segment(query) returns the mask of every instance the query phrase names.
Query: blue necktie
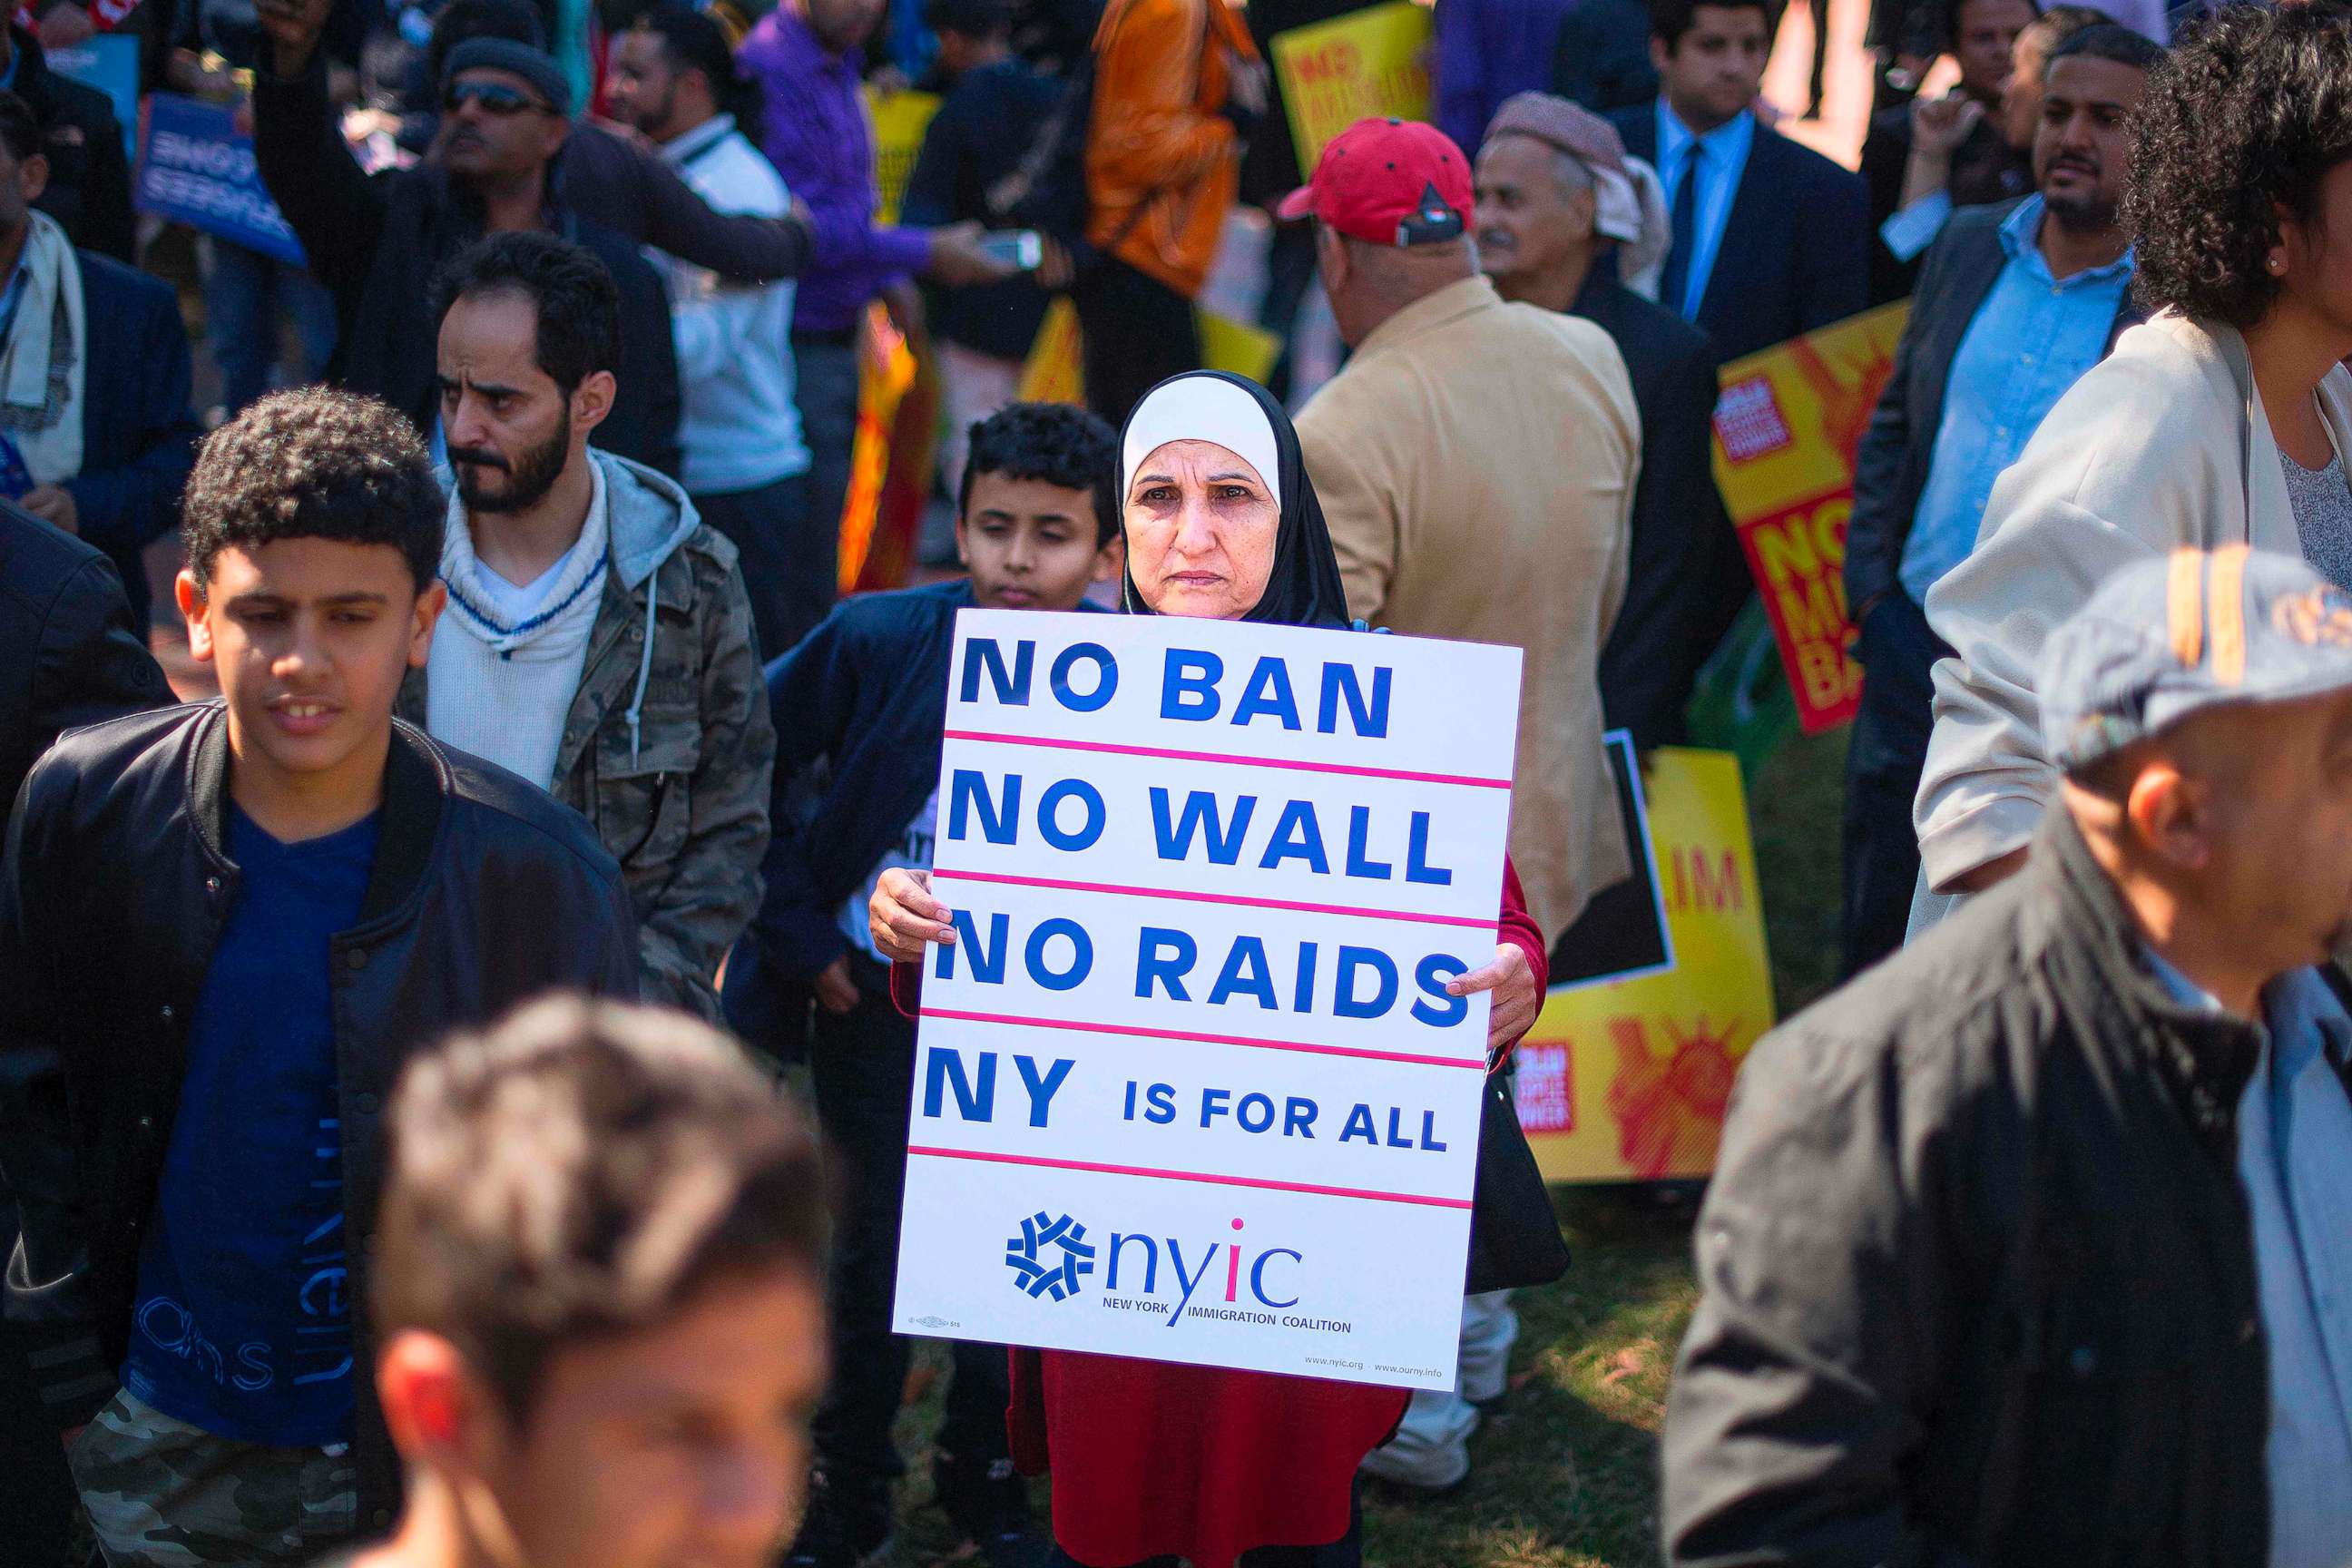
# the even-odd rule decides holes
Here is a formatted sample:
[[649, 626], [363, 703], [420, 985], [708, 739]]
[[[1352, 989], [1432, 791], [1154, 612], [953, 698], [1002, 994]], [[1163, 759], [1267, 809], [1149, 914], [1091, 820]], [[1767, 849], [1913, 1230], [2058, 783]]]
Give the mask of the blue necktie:
[[1695, 318], [1696, 310], [1686, 300], [1695, 237], [1696, 201], [1699, 183], [1699, 167], [1705, 153], [1702, 144], [1694, 140], [1688, 147], [1670, 212], [1671, 245], [1661, 279], [1659, 301], [1686, 319]]

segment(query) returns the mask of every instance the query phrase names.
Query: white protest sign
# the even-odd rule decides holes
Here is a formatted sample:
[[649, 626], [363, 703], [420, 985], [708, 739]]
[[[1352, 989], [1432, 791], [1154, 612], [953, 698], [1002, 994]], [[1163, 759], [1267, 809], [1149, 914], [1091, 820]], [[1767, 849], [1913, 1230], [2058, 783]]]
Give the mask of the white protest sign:
[[1190, 619], [964, 610], [958, 617], [940, 779], [933, 889], [954, 911], [958, 939], [926, 958], [896, 1310], [898, 1331], [1426, 1389], [1453, 1386], [1484, 1077], [1487, 997], [1448, 997], [1444, 983], [1494, 956], [1522, 658], [1516, 648]]

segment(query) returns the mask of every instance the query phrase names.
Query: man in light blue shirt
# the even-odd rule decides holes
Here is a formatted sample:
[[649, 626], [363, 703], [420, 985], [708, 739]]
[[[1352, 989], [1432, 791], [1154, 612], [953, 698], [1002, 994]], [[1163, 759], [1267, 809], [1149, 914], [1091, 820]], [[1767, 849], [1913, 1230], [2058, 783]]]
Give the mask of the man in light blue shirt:
[[2114, 336], [2134, 268], [2130, 250], [2062, 275], [2053, 273], [2053, 254], [2063, 267], [2077, 259], [2087, 237], [2093, 256], [2123, 240], [2111, 206], [2086, 230], [2080, 208], [2052, 210], [2039, 193], [2018, 202], [1998, 231], [2007, 260], [1966, 331], [1954, 360], [1926, 485], [1901, 556], [1899, 584], [1914, 601], [1923, 602], [1930, 586], [1971, 550], [1994, 480], [2016, 458], [2058, 397], [2104, 356]]
[[2126, 28], [2102, 24], [2071, 36], [2053, 53], [2032, 152], [2037, 193], [2010, 205], [1961, 208], [1927, 255], [1888, 382], [1858, 452], [1843, 577], [1865, 683], [1848, 757], [1843, 890], [1845, 973], [1853, 974], [1902, 944], [1919, 860], [1912, 812], [1930, 735], [1933, 663], [1948, 652], [1928, 626], [1921, 605], [1929, 587], [1971, 552], [1995, 479], [2017, 459], [2050, 409], [2138, 316], [2128, 297], [2134, 261], [2118, 215], [2133, 114], [2161, 49]]

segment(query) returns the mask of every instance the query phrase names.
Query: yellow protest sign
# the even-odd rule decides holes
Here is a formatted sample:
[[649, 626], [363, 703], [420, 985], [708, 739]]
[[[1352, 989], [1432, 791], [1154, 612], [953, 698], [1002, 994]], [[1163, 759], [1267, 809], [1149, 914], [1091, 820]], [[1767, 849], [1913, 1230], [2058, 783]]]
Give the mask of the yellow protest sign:
[[1426, 121], [1431, 110], [1432, 12], [1410, 0], [1392, 0], [1326, 21], [1276, 34], [1269, 42], [1273, 66], [1278, 75], [1303, 179], [1309, 176], [1325, 143], [1355, 121], [1369, 116], [1391, 116], [1402, 120]]
[[925, 133], [942, 100], [938, 95], [908, 89], [884, 96], [868, 84], [864, 89], [874, 137], [878, 221], [888, 225], [898, 222], [905, 191]]
[[1277, 335], [1249, 324], [1198, 309], [1195, 314], [1204, 368], [1224, 372], [1263, 384], [1270, 374], [1281, 352], [1283, 340]]
[[1662, 747], [1650, 754], [1644, 784], [1653, 857], [1675, 961], [1670, 970], [1554, 992], [1517, 1051], [1517, 1100], [1521, 1122], [1547, 1179], [1567, 1182], [1614, 1182], [1703, 1176], [1712, 1170], [1736, 1065], [1775, 1018], [1759, 885], [1738, 763], [1730, 752]]
[[1719, 374], [1722, 394], [1714, 416], [1714, 462], [1717, 477], [1772, 626], [1801, 726], [1809, 735], [1850, 721], [1858, 707], [1862, 671], [1848, 651], [1852, 637], [1843, 581], [1846, 525], [1852, 508], [1855, 453], [1892, 364], [1909, 306], [1898, 301], [1727, 364]]
[[[1080, 329], [1075, 307], [1066, 296], [1057, 296], [1050, 304], [1024, 363], [1016, 395], [1022, 400], [1086, 405]], [[1195, 314], [1203, 366], [1264, 383], [1279, 355], [1284, 340], [1255, 326], [1197, 309]]]
[[1075, 306], [1066, 296], [1057, 296], [1051, 301], [1025, 362], [1016, 394], [1022, 401], [1065, 403], [1084, 406], [1084, 382], [1078, 323]]

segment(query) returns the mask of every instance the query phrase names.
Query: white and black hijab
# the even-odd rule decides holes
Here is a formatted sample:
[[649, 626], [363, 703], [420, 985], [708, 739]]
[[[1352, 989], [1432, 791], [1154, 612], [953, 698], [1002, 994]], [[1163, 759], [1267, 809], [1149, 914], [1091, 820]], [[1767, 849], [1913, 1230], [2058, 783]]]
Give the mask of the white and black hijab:
[[[1290, 420], [1278, 401], [1255, 383], [1225, 373], [1202, 371], [1171, 377], [1149, 390], [1130, 413], [1122, 434], [1118, 501], [1123, 515], [1130, 486], [1139, 467], [1158, 447], [1181, 439], [1210, 442], [1234, 452], [1257, 470], [1280, 510], [1279, 536], [1269, 582], [1258, 603], [1240, 619], [1258, 623], [1343, 628], [1352, 626], [1333, 547]], [[1156, 614], [1142, 599], [1129, 571], [1122, 585], [1122, 608], [1131, 614]]]

